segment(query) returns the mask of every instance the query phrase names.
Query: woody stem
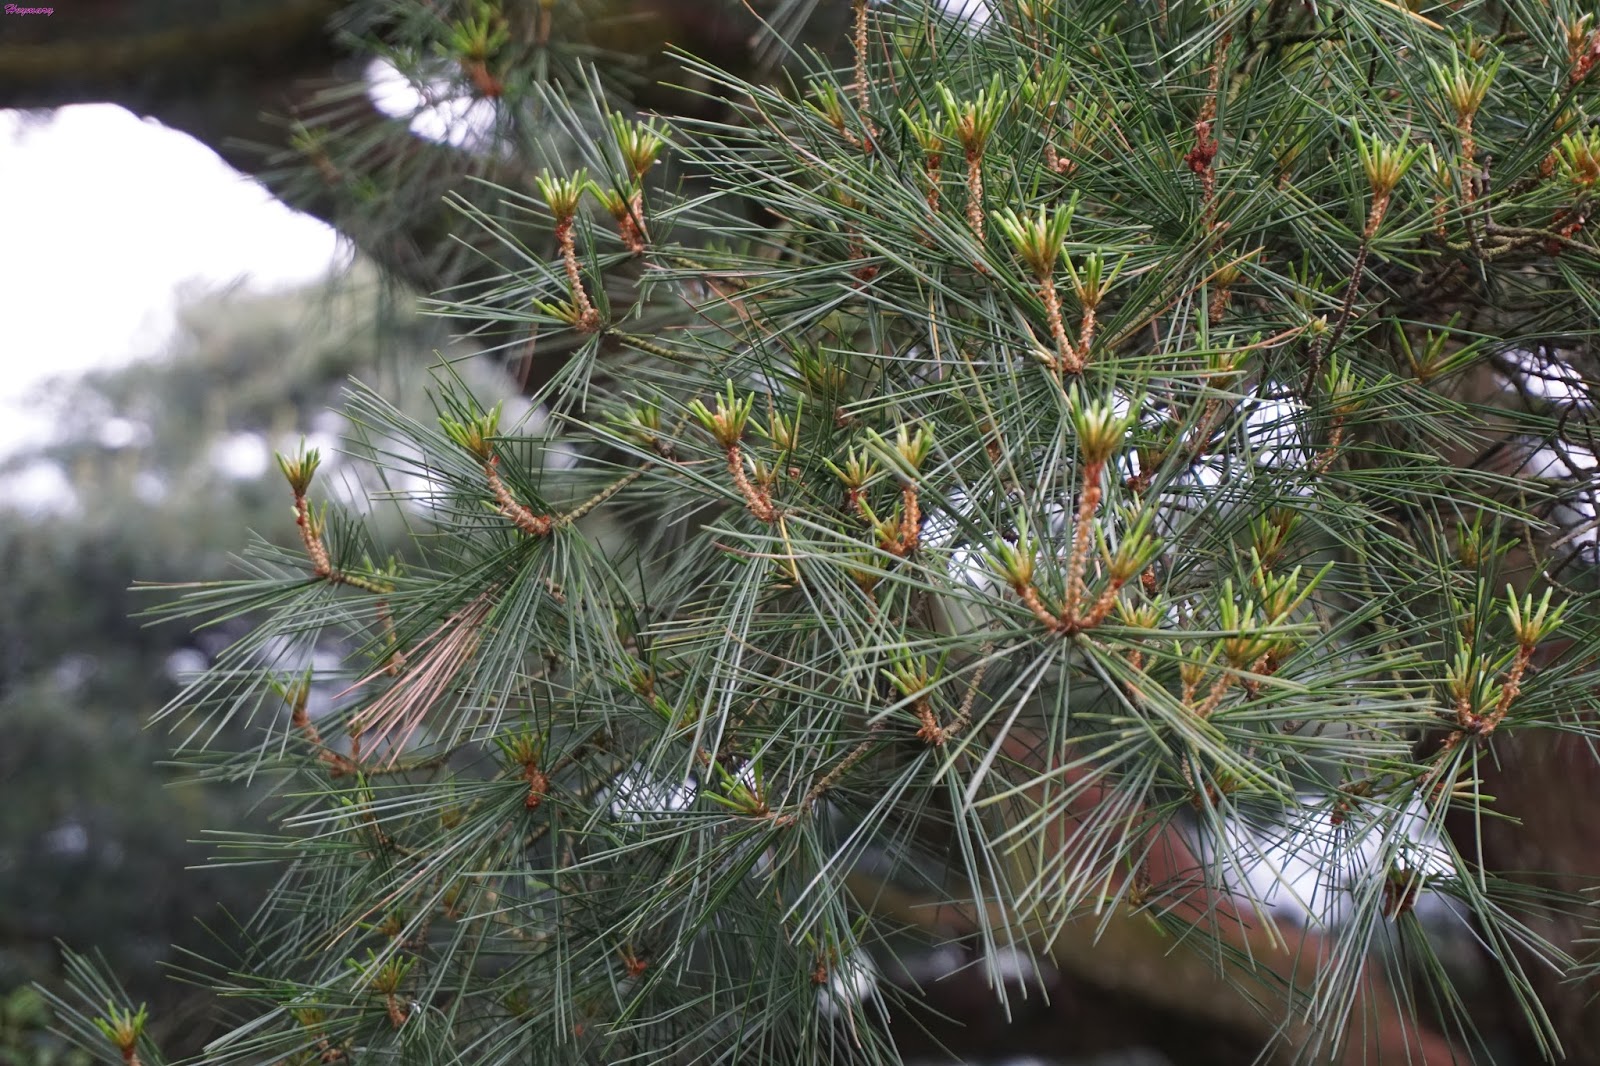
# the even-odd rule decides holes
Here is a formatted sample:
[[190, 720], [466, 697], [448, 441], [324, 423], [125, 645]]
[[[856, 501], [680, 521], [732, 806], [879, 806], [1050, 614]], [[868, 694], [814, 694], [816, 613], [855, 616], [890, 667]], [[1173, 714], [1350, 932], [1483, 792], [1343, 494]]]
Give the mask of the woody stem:
[[985, 226], [983, 206], [983, 183], [981, 167], [981, 151], [975, 147], [968, 147], [965, 154], [967, 169], [967, 186], [968, 190], [967, 219], [978, 240], [982, 243], [985, 233]]
[[854, 21], [853, 44], [855, 64], [855, 88], [857, 107], [865, 136], [862, 146], [870, 153], [876, 132], [869, 116], [870, 103], [867, 59], [868, 37], [868, 0], [853, 0]]
[[332, 574], [331, 560], [305, 496], [297, 493], [294, 500], [296, 523], [301, 535], [302, 542], [313, 565], [314, 572], [318, 577], [327, 578]]
[[1085, 473], [1067, 576], [1067, 597], [1062, 616], [1070, 627], [1080, 624], [1078, 609], [1087, 592], [1084, 581], [1093, 520], [1101, 498], [1100, 482], [1104, 468], [1104, 460], [1087, 464]]
[[1049, 630], [1057, 630], [1062, 628], [1066, 615], [1058, 616], [1053, 613], [1045, 606], [1036, 589], [1031, 583], [1014, 583], [1013, 588], [1023, 603], [1038, 620]]
[[776, 521], [777, 511], [766, 491], [752, 484], [744, 471], [741, 451], [737, 444], [727, 447], [728, 468], [736, 487], [745, 500], [748, 509], [756, 518], [769, 523]]
[[590, 300], [583, 285], [572, 232], [574, 219], [566, 216], [557, 225], [555, 234], [563, 260], [564, 269], [572, 295], [573, 304], [577, 314], [576, 328], [584, 332], [591, 332], [599, 326], [599, 315]]
[[1062, 317], [1060, 300], [1052, 275], [1043, 272], [1039, 276], [1040, 295], [1045, 307], [1047, 320], [1056, 349], [1058, 361], [1058, 373], [1062, 370], [1072, 373], [1080, 373], [1083, 362], [1067, 335]]
[[492, 455], [482, 463], [484, 471], [500, 513], [507, 518], [521, 531], [531, 536], [542, 537], [549, 534], [553, 526], [553, 519], [547, 515], [536, 515], [528, 508], [517, 501], [498, 473], [498, 457]]
[[1208, 718], [1217, 708], [1226, 692], [1232, 685], [1235, 679], [1233, 674], [1225, 672], [1218, 677], [1209, 690], [1206, 700], [1195, 711], [1196, 715], [1203, 719]]

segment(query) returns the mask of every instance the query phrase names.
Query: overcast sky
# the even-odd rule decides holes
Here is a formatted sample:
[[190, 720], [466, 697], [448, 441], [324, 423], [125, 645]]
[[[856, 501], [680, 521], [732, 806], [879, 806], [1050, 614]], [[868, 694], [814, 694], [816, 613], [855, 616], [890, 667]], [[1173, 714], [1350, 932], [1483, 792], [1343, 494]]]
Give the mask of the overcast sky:
[[161, 353], [172, 330], [179, 287], [188, 284], [223, 286], [245, 278], [250, 286], [267, 289], [301, 284], [321, 276], [345, 254], [331, 228], [287, 209], [195, 140], [108, 104], [63, 108], [41, 119], [0, 110], [0, 364], [0, 457], [43, 428], [29, 414], [26, 396], [48, 377]]

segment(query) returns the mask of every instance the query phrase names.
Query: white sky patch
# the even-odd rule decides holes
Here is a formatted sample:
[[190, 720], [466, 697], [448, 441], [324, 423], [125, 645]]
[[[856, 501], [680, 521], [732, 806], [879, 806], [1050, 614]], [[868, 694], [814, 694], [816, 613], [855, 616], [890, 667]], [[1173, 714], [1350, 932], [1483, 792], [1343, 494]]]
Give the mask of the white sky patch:
[[1587, 404], [1590, 398], [1589, 390], [1580, 372], [1566, 362], [1539, 352], [1514, 350], [1505, 354], [1508, 360], [1526, 372], [1523, 385], [1530, 393], [1560, 402]]
[[35, 461], [8, 475], [0, 477], [0, 504], [28, 514], [41, 515], [69, 515], [81, 513], [76, 493], [67, 475], [58, 465], [49, 462]]
[[226, 477], [236, 480], [254, 480], [267, 472], [271, 459], [266, 442], [258, 433], [235, 433], [217, 441], [211, 446], [209, 458], [214, 469]]
[[494, 125], [495, 105], [488, 100], [461, 95], [452, 95], [452, 86], [442, 80], [428, 87], [428, 96], [386, 60], [376, 59], [367, 66], [366, 75], [371, 98], [380, 110], [394, 118], [409, 118], [409, 129], [419, 136], [437, 142], [465, 148], [486, 147]]
[[875, 992], [880, 967], [864, 950], [853, 950], [829, 970], [828, 980], [818, 989], [818, 1008], [824, 1017], [836, 1017], [848, 1011], [850, 1005], [864, 1001]]
[[151, 429], [145, 424], [121, 417], [109, 417], [98, 425], [96, 437], [100, 444], [107, 449], [116, 450], [148, 444], [152, 437]]
[[177, 684], [186, 684], [192, 680], [209, 666], [209, 658], [197, 648], [181, 648], [167, 655], [165, 663], [166, 672], [170, 680]]
[[975, 25], [985, 25], [989, 20], [992, 14], [988, 0], [939, 0], [938, 6], [947, 14], [958, 19], [963, 19]]
[[87, 830], [80, 822], [71, 821], [53, 828], [44, 835], [44, 847], [48, 854], [69, 857], [80, 857], [87, 852], [89, 840]]
[[611, 791], [611, 811], [614, 817], [627, 821], [637, 821], [647, 814], [685, 810], [695, 801], [696, 789], [686, 782], [674, 784], [652, 774], [636, 762], [629, 770], [617, 778]]
[[132, 490], [138, 499], [147, 504], [156, 505], [167, 498], [169, 487], [165, 479], [152, 471], [142, 470], [135, 474], [131, 483]]
[[81, 653], [72, 653], [62, 657], [51, 671], [53, 683], [59, 692], [69, 696], [79, 693], [83, 687], [97, 672], [97, 661], [94, 656]]
[[[1297, 463], [1304, 453], [1305, 443], [1299, 428], [1299, 421], [1304, 417], [1305, 407], [1299, 401], [1284, 399], [1264, 399], [1252, 404], [1246, 415], [1246, 436], [1258, 461], [1267, 466], [1277, 466], [1284, 463]], [[1283, 392], [1275, 381], [1260, 390], [1265, 394], [1278, 395]]]
[[194, 139], [109, 104], [61, 108], [45, 119], [0, 110], [0, 174], [6, 175], [5, 249], [0, 271], [0, 458], [51, 433], [50, 421], [20, 399], [45, 379], [120, 364], [161, 351], [174, 328], [177, 286], [188, 281], [218, 287], [243, 278], [264, 289], [303, 285], [324, 276], [348, 257], [334, 231], [321, 222], [289, 210]]
[[[1200, 833], [1190, 834], [1196, 853], [1220, 861], [1222, 878], [1267, 907], [1276, 918], [1298, 925], [1337, 927], [1347, 920], [1352, 910], [1351, 888], [1383, 875], [1385, 862], [1419, 872], [1425, 879], [1452, 875], [1454, 868], [1447, 849], [1437, 834], [1421, 801], [1416, 799], [1398, 816], [1354, 806], [1346, 814], [1342, 830], [1335, 827], [1320, 797], [1308, 796], [1300, 816], [1271, 833], [1262, 833], [1237, 822], [1230, 824], [1226, 856], [1219, 859], [1217, 849]], [[1417, 903], [1419, 914], [1434, 916], [1449, 905], [1432, 893], [1423, 892]]]
[[1538, 477], [1557, 478], [1593, 470], [1600, 464], [1595, 455], [1585, 447], [1565, 443], [1560, 452], [1547, 448], [1535, 450], [1522, 468], [1525, 472]]

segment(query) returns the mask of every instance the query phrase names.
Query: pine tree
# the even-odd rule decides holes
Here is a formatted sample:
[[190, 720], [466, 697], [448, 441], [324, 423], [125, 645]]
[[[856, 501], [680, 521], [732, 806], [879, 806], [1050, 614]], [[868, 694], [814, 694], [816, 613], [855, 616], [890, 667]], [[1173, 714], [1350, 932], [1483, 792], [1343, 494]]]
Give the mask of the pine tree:
[[[1587, 241], [1600, 141], [1589, 120], [1600, 29], [1567, 5], [1514, 2], [1419, 10], [1377, 0], [1332, 5], [1015, 0], [978, 25], [926, 6], [856, 2], [842, 63], [798, 52], [791, 82], [757, 85], [690, 58], [685, 67], [730, 109], [670, 120], [627, 113], [593, 73], [540, 92], [550, 139], [537, 181], [493, 190], [517, 225], [487, 229], [507, 267], [487, 283], [443, 294], [444, 313], [503, 323], [564, 354], [534, 414], [513, 424], [443, 369], [435, 422], [419, 422], [354, 386], [355, 451], [384, 471], [415, 536], [404, 558], [377, 560], [360, 514], [326, 503], [314, 450], [280, 457], [302, 550], [255, 546], [246, 579], [200, 589], [163, 609], [172, 618], [259, 617], [255, 630], [170, 709], [204, 774], [278, 782], [280, 833], [222, 838], [223, 861], [279, 864], [283, 880], [252, 924], [257, 947], [216, 982], [245, 1012], [207, 1061], [896, 1062], [928, 1010], [904, 960], [931, 945], [1023, 953], [1060, 984], [1134, 1001], [1167, 1024], [1149, 1043], [1219, 1042], [1211, 1061], [1494, 1061], [1492, 1043], [1520, 1030], [1552, 1057], [1572, 1035], [1545, 974], [1583, 979], [1582, 945], [1547, 933], [1586, 919], [1589, 897], [1524, 876], [1542, 827], [1508, 828], [1487, 777], [1517, 744], [1590, 737], [1596, 636], [1580, 525], [1594, 514], [1587, 440], [1600, 251]], [[1517, 1023], [1492, 1022], [1445, 956], [1464, 935], [1481, 944]], [[499, 30], [488, 9], [441, 50], [485, 70]], [[124, 1057], [158, 1061], [127, 1005], [98, 1019]], [[223, 722], [257, 729], [250, 751], [203, 750]], [[82, 1033], [109, 987], [87, 971]], [[1019, 987], [997, 984], [989, 1011], [1018, 1010]], [[665, 162], [709, 188], [653, 178]]]

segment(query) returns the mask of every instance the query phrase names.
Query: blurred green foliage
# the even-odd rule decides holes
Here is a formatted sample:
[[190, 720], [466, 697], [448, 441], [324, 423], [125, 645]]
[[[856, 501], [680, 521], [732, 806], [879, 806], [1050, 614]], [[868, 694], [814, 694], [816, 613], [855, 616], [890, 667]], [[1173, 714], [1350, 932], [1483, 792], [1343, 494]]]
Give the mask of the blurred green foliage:
[[[252, 529], [271, 540], [295, 543], [294, 525], [270, 451], [292, 446], [308, 425], [336, 449], [343, 424], [332, 412], [352, 374], [418, 400], [434, 350], [446, 343], [445, 328], [391, 297], [364, 267], [305, 290], [263, 295], [239, 290], [193, 295], [179, 314], [179, 328], [167, 353], [43, 388], [33, 405], [51, 414], [56, 433], [0, 460], [0, 865], [0, 994], [9, 989], [0, 1026], [0, 1064], [73, 1062], [43, 1050], [44, 1005], [25, 985], [59, 976], [58, 943], [100, 950], [136, 996], [158, 1004], [166, 1038], [197, 1048], [216, 1020], [193, 988], [158, 977], [187, 950], [225, 956], [230, 914], [248, 914], [264, 894], [263, 875], [248, 868], [198, 870], [210, 851], [199, 839], [207, 826], [252, 824], [251, 791], [185, 783], [162, 765], [176, 738], [144, 724], [174, 693], [183, 674], [200, 669], [244, 629], [246, 620], [199, 633], [146, 623], [137, 615], [157, 600], [138, 583], [208, 580], [230, 573], [230, 553]], [[357, 468], [334, 457], [334, 477], [359, 478]]]
[[87, 1053], [79, 1049], [66, 1049], [60, 1046], [49, 1031], [51, 1012], [42, 995], [32, 987], [21, 986], [0, 997], [0, 1066], [86, 1066], [91, 1061]]

